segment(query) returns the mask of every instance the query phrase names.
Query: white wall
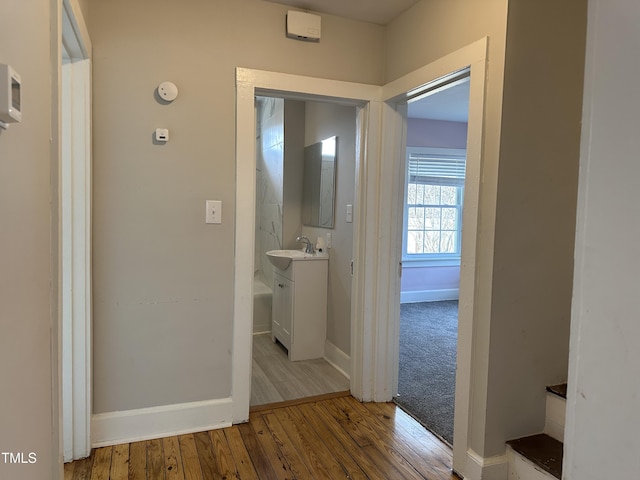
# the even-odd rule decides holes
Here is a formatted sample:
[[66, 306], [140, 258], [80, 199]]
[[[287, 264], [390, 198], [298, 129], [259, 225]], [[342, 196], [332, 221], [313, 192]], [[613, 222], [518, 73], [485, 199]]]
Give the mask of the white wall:
[[[180, 2], [169, 0], [105, 1], [89, 0], [88, 24], [94, 49], [94, 266], [94, 411], [98, 413], [229, 397], [231, 390], [231, 342], [233, 314], [233, 277], [235, 256], [246, 252], [234, 252], [235, 144], [235, 70], [237, 66], [376, 84], [382, 82], [382, 27], [323, 15], [323, 39], [317, 44], [286, 39], [283, 29], [287, 7], [262, 0], [191, 0]], [[163, 80], [175, 81], [181, 93], [171, 105], [160, 105], [154, 98], [154, 89]], [[222, 225], [204, 224], [204, 200], [217, 199], [223, 202]], [[164, 146], [152, 144], [151, 132], [160, 125], [170, 129], [171, 140]]]
[[574, 293], [571, 329], [571, 349], [563, 478], [585, 480], [609, 478], [636, 478], [640, 469], [640, 439], [638, 435], [640, 424], [638, 368], [640, 364], [638, 302], [640, 261], [637, 256], [640, 221], [638, 214], [638, 192], [640, 139], [637, 130], [640, 101], [634, 79], [640, 75], [637, 47], [640, 41], [640, 4], [634, 0], [590, 0], [580, 176]]
[[329, 249], [328, 321], [327, 326], [327, 340], [347, 355], [350, 355], [351, 297], [351, 269], [350, 264], [353, 257], [353, 223], [346, 222], [346, 205], [354, 205], [355, 177], [356, 113], [355, 107], [350, 107], [318, 102], [306, 102], [305, 145], [307, 146], [333, 136], [337, 136], [336, 192], [333, 229], [303, 227], [303, 232], [315, 243], [318, 236], [326, 237], [327, 232], [331, 232], [333, 248]]
[[32, 480], [56, 478], [61, 470], [61, 452], [59, 448], [57, 369], [58, 344], [56, 263], [57, 259], [57, 193], [58, 141], [57, 102], [58, 70], [52, 68], [52, 61], [57, 64], [56, 18], [59, 13], [57, 3], [46, 0], [6, 0], [0, 3], [0, 62], [12, 65], [21, 76], [23, 85], [23, 122], [13, 125], [6, 131], [0, 130], [0, 270], [0, 364], [2, 368], [0, 394], [0, 451], [14, 453], [35, 454], [36, 464], [11, 464], [0, 455], [0, 478]]

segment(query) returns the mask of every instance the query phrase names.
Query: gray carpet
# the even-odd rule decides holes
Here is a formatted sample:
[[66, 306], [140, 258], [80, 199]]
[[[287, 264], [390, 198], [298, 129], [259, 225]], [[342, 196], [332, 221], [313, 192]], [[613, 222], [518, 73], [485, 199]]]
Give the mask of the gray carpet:
[[401, 304], [400, 342], [399, 395], [395, 401], [430, 430], [452, 445], [453, 441], [453, 426], [458, 308], [458, 301], [442, 301], [438, 302]]

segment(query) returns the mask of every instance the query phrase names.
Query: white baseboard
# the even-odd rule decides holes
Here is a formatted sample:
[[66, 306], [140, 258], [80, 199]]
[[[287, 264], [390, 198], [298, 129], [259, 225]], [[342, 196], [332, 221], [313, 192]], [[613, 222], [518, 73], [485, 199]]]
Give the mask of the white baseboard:
[[459, 296], [459, 289], [440, 289], [436, 290], [407, 291], [401, 292], [401, 303], [409, 303], [428, 302], [450, 300], [458, 300]]
[[232, 398], [211, 400], [130, 410], [97, 414], [92, 416], [91, 426], [92, 446], [94, 448], [195, 432], [227, 427], [232, 424]]
[[329, 341], [325, 340], [324, 357], [327, 362], [328, 362], [344, 375], [348, 379], [350, 379], [351, 367], [351, 357], [345, 353]]
[[471, 449], [468, 448], [465, 474], [464, 478], [467, 480], [507, 480], [509, 471], [509, 467], [507, 454], [484, 458]]

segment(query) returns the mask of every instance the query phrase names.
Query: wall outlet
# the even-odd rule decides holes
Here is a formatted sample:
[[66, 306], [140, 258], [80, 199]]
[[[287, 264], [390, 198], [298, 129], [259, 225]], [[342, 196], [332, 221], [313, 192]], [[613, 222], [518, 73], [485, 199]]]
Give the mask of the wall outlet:
[[217, 200], [206, 200], [206, 213], [205, 220], [207, 224], [222, 224], [222, 202]]

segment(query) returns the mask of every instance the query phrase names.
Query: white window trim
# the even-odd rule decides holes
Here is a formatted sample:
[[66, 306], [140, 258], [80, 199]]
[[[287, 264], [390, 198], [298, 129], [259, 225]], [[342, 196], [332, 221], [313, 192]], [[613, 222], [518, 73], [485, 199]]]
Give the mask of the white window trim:
[[[407, 244], [408, 214], [406, 194], [405, 194], [403, 212], [403, 234], [402, 257], [403, 266], [409, 268], [413, 267], [460, 266], [460, 254], [435, 254], [407, 255]], [[426, 147], [417, 147], [407, 146], [405, 153], [405, 187], [404, 191], [408, 192], [408, 175], [409, 155], [414, 154], [442, 155], [451, 156], [457, 156], [466, 158], [467, 154], [466, 149]], [[459, 220], [460, 228], [462, 225], [462, 217]]]

